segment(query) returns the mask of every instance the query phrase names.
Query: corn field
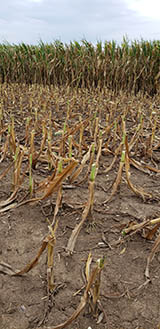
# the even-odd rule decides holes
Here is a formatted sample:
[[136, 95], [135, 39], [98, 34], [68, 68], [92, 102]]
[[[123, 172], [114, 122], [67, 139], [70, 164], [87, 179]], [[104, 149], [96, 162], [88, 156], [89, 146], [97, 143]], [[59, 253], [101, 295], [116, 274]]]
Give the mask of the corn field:
[[45, 85], [64, 86], [88, 88], [98, 88], [102, 89], [105, 87], [117, 93], [121, 90], [127, 92], [136, 94], [140, 91], [143, 93], [147, 93], [152, 96], [157, 93], [160, 75], [160, 41], [134, 41], [130, 43], [124, 38], [122, 45], [117, 45], [115, 41], [102, 43], [98, 42], [94, 45], [84, 39], [81, 43], [71, 41], [68, 45], [56, 40], [53, 44], [45, 44], [41, 42], [36, 46], [23, 43], [18, 45], [0, 44], [0, 81], [10, 83], [24, 83], [29, 84], [36, 83]]
[[[145, 272], [146, 281], [137, 287], [137, 291], [150, 282], [150, 264], [160, 244], [160, 216], [159, 212], [160, 196], [158, 177], [160, 173], [160, 105], [159, 101], [160, 59], [160, 41], [149, 42], [145, 41], [129, 43], [124, 39], [120, 47], [114, 41], [103, 44], [99, 41], [95, 46], [85, 40], [80, 43], [75, 42], [65, 45], [58, 41], [50, 45], [41, 43], [37, 46], [25, 45], [0, 45], [0, 213], [2, 218], [0, 235], [2, 260], [0, 260], [0, 274], [6, 274], [12, 278], [28, 273], [37, 265], [44, 251], [47, 255], [47, 264], [42, 262], [41, 272], [46, 271], [46, 287], [41, 298], [37, 294], [41, 289], [24, 289], [23, 303], [31, 305], [37, 301], [38, 319], [32, 326], [39, 328], [48, 321], [48, 315], [52, 311], [54, 316], [49, 318], [51, 323], [55, 320], [57, 326], [47, 327], [53, 329], [65, 328], [80, 316], [83, 324], [86, 317], [79, 315], [85, 308], [89, 309], [90, 317], [99, 324], [108, 321], [105, 311], [109, 304], [99, 292], [105, 290], [108, 279], [108, 268], [118, 261], [118, 253], [121, 264], [124, 255], [129, 270], [127, 254], [128, 244], [133, 242], [133, 236], [138, 232], [145, 248], [147, 240], [153, 240], [154, 244], [148, 257]], [[66, 293], [64, 302], [69, 305], [76, 296], [81, 300], [74, 302], [73, 313], [69, 313], [63, 322], [57, 325], [57, 314], [62, 313], [63, 309], [56, 313], [56, 305], [53, 301], [60, 288], [70, 293], [72, 287], [72, 296]], [[33, 252], [23, 260], [19, 270], [7, 263], [7, 258], [16, 257], [25, 257], [32, 244]], [[9, 289], [9, 298], [4, 297], [9, 301], [12, 292], [14, 300], [17, 287], [21, 286], [17, 278], [13, 291]], [[36, 276], [36, 284], [41, 285], [38, 281], [41, 277], [40, 272], [35, 273], [31, 278], [30, 285]], [[105, 266], [105, 258], [111, 250], [111, 261], [109, 267]], [[126, 291], [112, 297], [130, 297], [128, 287]], [[111, 305], [111, 315], [113, 318], [116, 308]], [[30, 300], [31, 290], [35, 295], [32, 304]], [[114, 233], [113, 221], [119, 222]], [[121, 266], [119, 266], [117, 279], [119, 282]], [[133, 251], [134, 260], [139, 257], [139, 246], [136, 257]], [[38, 240], [38, 248], [34, 240], [36, 235]], [[112, 260], [115, 248], [116, 261]], [[115, 237], [108, 240], [110, 232]], [[143, 213], [143, 209], [147, 209], [147, 217]], [[41, 239], [41, 227], [45, 233]], [[46, 300], [45, 310], [41, 305]], [[66, 228], [72, 231], [66, 235]], [[90, 327], [84, 323], [81, 328]], [[136, 270], [133, 277], [135, 286]], [[82, 278], [83, 286], [78, 285]], [[27, 290], [30, 295], [27, 303]], [[120, 275], [124, 276], [124, 267]], [[57, 278], [62, 280], [59, 286]], [[29, 242], [24, 241], [27, 235]], [[138, 217], [141, 209], [142, 217]], [[64, 258], [70, 260], [63, 263]], [[22, 305], [23, 313], [26, 306]], [[27, 221], [23, 219], [26, 213]], [[80, 272], [82, 277], [78, 282]], [[34, 216], [30, 216], [32, 209]], [[8, 223], [10, 215], [12, 220]], [[71, 261], [72, 267], [68, 269]]]

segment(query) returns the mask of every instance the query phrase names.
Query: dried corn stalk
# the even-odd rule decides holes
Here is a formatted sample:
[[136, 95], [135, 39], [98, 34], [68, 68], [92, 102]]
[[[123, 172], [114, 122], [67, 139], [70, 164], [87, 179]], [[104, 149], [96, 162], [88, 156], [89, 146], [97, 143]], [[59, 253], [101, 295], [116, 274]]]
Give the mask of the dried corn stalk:
[[[89, 268], [88, 272], [90, 272], [87, 277], [85, 290], [83, 296], [81, 297], [81, 301], [77, 308], [69, 318], [64, 322], [56, 326], [43, 328], [44, 329], [62, 329], [66, 327], [72, 323], [79, 315], [84, 309], [88, 303], [91, 307], [91, 311], [92, 311], [94, 316], [97, 316], [98, 305], [99, 299], [100, 285], [101, 279], [100, 281], [102, 269], [104, 268], [104, 258], [99, 258], [101, 259], [97, 260], [96, 265], [93, 269], [92, 272]], [[91, 263], [89, 258], [89, 262], [87, 261], [88, 264], [86, 266], [90, 268]], [[39, 327], [39, 329], [43, 329], [41, 328]], [[90, 259], [90, 254], [89, 257]]]

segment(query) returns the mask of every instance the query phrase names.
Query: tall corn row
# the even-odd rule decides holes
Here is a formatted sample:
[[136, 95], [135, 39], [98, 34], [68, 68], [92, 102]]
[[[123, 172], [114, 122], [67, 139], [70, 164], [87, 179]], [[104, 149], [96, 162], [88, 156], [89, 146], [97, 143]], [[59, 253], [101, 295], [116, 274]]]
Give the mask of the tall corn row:
[[151, 42], [142, 40], [140, 41], [134, 41], [130, 44], [125, 38], [121, 45], [117, 45], [115, 41], [102, 43], [98, 41], [95, 46], [85, 40], [80, 43], [75, 41], [68, 44], [64, 44], [60, 41], [56, 41], [52, 44], [45, 44], [41, 42], [36, 46], [22, 43], [18, 45], [0, 44], [0, 82], [14, 83], [12, 82], [30, 84], [35, 83], [47, 85], [53, 84], [55, 86], [68, 86], [89, 88], [109, 88], [117, 93], [121, 90], [136, 93], [140, 91], [153, 95], [157, 92], [160, 73], [160, 66], [159, 62], [160, 54], [160, 41], [155, 41]]

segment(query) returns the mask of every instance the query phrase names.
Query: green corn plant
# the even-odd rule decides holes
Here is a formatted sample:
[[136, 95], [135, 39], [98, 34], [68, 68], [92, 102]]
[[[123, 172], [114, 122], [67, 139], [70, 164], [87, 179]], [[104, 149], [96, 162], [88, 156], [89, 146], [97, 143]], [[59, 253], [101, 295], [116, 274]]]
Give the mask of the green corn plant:
[[[84, 223], [88, 218], [89, 222], [89, 226], [90, 224], [92, 227], [93, 221], [93, 215], [94, 195], [94, 191], [95, 181], [98, 171], [100, 155], [101, 155], [102, 143], [102, 139], [100, 139], [99, 143], [99, 147], [97, 155], [96, 162], [92, 164], [91, 169], [90, 177], [89, 182], [89, 190], [88, 199], [83, 211], [82, 216], [82, 218], [80, 222], [75, 228], [72, 232], [72, 233], [68, 241], [67, 248], [67, 249], [71, 254], [74, 250], [74, 249], [77, 238]], [[90, 150], [93, 149], [93, 145], [90, 149]]]

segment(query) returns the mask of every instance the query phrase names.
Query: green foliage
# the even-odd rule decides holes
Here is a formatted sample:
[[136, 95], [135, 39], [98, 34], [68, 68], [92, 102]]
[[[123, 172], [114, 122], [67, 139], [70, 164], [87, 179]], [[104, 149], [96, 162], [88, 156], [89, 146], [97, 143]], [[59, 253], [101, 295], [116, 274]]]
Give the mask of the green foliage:
[[35, 83], [47, 85], [62, 86], [93, 88], [109, 88], [117, 93], [122, 90], [127, 92], [136, 94], [140, 91], [152, 95], [156, 94], [159, 83], [156, 78], [159, 73], [160, 45], [160, 41], [136, 41], [129, 42], [125, 37], [121, 45], [117, 45], [115, 41], [102, 43], [98, 42], [94, 45], [83, 39], [80, 44], [76, 41], [64, 44], [58, 40], [51, 44], [47, 44], [40, 41], [39, 45], [29, 45], [22, 43], [18, 45], [4, 44], [0, 44], [0, 81], [10, 83], [25, 83], [30, 84]]

